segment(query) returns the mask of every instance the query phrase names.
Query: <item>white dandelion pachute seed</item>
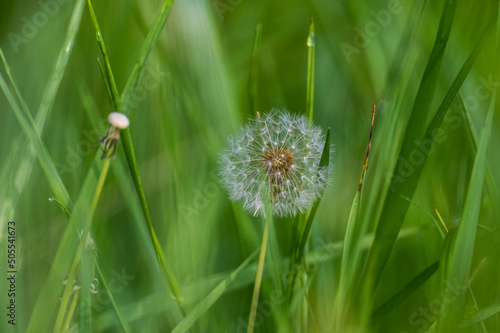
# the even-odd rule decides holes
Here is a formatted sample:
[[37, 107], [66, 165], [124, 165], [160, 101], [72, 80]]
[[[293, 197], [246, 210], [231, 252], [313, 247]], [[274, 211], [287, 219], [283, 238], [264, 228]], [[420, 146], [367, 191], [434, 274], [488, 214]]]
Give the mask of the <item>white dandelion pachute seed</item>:
[[113, 112], [108, 115], [108, 120], [111, 125], [121, 130], [128, 128], [130, 124], [130, 122], [128, 118], [125, 114], [118, 112]]
[[[247, 211], [254, 215], [265, 216], [265, 201], [272, 206], [273, 214], [280, 217], [293, 216], [310, 208], [315, 200], [323, 194], [329, 180], [329, 173], [332, 167], [320, 167], [319, 164], [323, 150], [325, 139], [319, 127], [310, 125], [305, 116], [291, 114], [287, 111], [274, 109], [269, 113], [250, 121], [241, 131], [229, 139], [228, 150], [222, 153], [219, 161], [220, 167], [220, 177], [223, 187], [228, 191], [230, 199], [234, 201]], [[242, 147], [233, 143], [240, 142], [249, 137], [253, 137]]]

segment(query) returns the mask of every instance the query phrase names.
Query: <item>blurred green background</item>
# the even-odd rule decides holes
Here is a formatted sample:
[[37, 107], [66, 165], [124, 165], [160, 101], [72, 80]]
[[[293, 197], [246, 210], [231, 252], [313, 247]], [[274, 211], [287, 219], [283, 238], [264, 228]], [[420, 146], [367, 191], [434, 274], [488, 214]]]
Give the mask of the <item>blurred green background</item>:
[[[167, 260], [182, 287], [188, 312], [259, 245], [263, 223], [234, 209], [218, 184], [217, 159], [229, 136], [258, 111], [266, 112], [275, 106], [302, 114], [306, 107], [307, 45], [310, 18], [314, 17], [316, 53], [315, 72], [314, 123], [332, 132], [334, 173], [316, 216], [308, 245], [310, 254], [343, 240], [351, 206], [358, 184], [369, 134], [371, 105], [377, 104], [372, 148], [361, 207], [361, 218], [370, 221], [370, 231], [374, 231], [377, 214], [366, 210], [366, 203], [383, 200], [379, 186], [388, 186], [417, 91], [435, 39], [444, 1], [304, 1], [182, 0], [174, 2], [166, 25], [147, 62], [129, 106], [130, 130], [152, 220]], [[5, 323], [6, 281], [1, 279], [1, 332], [24, 332], [68, 221], [58, 204], [48, 200], [55, 196], [37, 159], [29, 157], [31, 148], [4, 94], [0, 94], [1, 125], [0, 246], [3, 275], [6, 255], [6, 222], [17, 221], [18, 267], [17, 327]], [[177, 308], [164, 287], [121, 144], [120, 143], [94, 217], [92, 234], [104, 273], [110, 279], [123, 270], [130, 278], [115, 296], [133, 332], [169, 332], [177, 323]], [[435, 205], [449, 228], [460, 223], [475, 156], [470, 129], [459, 101], [456, 97], [442, 126], [447, 138], [429, 156], [397, 242], [373, 299], [375, 304], [381, 304], [441, 256], [443, 241], [433, 221]], [[106, 116], [112, 109], [96, 58], [101, 57], [89, 13], [85, 7], [66, 68], [46, 120], [39, 132], [74, 203], [81, 194], [82, 184], [99, 149], [89, 146], [107, 131]], [[75, 1], [7, 1], [0, 2], [0, 46], [34, 119], [64, 42]], [[124, 87], [149, 28], [163, 3], [159, 1], [94, 1], [94, 5], [119, 91]], [[433, 115], [465, 60], [498, 10], [498, 2], [486, 0], [477, 2], [459, 1], [433, 100], [427, 101]], [[499, 280], [500, 274], [497, 202], [484, 191], [482, 203], [472, 267], [471, 289], [479, 309], [500, 303]], [[243, 332], [249, 311], [255, 268], [255, 262], [193, 326], [193, 332]], [[460, 90], [474, 131], [481, 132], [492, 94], [500, 84], [494, 80], [496, 33], [492, 34]], [[431, 327], [437, 314], [421, 314], [441, 294], [437, 274], [369, 329], [379, 332], [422, 332]], [[308, 294], [311, 310], [306, 332], [332, 332], [340, 264], [339, 256], [322, 257], [313, 274]], [[121, 332], [109, 300], [99, 301], [102, 285], [94, 298], [92, 332]], [[491, 188], [500, 183], [499, 112], [495, 110], [493, 130], [487, 154]], [[275, 221], [273, 242], [281, 259], [289, 257], [288, 239], [293, 227], [288, 219]], [[253, 95], [249, 86], [254, 40], [258, 24], [263, 25], [258, 64], [257, 95]], [[283, 317], [272, 311], [263, 311], [256, 332], [277, 332]], [[465, 329], [469, 332], [500, 332], [499, 313]], [[272, 279], [266, 279], [260, 301], [269, 300], [276, 286]], [[389, 151], [392, 158], [383, 160], [382, 149]], [[53, 293], [60, 293], [63, 285], [54, 285]], [[71, 328], [78, 332], [77, 314]], [[471, 305], [464, 313], [477, 311]]]

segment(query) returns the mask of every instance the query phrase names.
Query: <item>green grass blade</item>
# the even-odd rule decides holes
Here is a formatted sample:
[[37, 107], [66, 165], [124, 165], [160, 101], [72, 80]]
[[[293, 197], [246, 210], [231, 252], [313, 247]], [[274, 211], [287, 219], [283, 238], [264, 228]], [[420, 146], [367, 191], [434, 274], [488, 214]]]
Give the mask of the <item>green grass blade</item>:
[[[467, 194], [461, 222], [458, 228], [456, 238], [452, 250], [447, 268], [447, 277], [448, 281], [453, 281], [459, 288], [468, 286], [474, 248], [477, 227], [482, 197], [482, 193], [486, 171], [486, 163], [487, 149], [491, 136], [496, 97], [496, 90], [492, 97], [479, 144], [474, 164]], [[458, 296], [456, 301], [444, 304], [444, 310], [439, 321], [439, 327], [442, 332], [447, 332], [454, 328], [457, 324], [454, 318], [457, 318], [465, 303], [465, 295], [463, 293]]]
[[308, 53], [307, 74], [306, 102], [306, 117], [312, 125], [313, 116], [314, 98], [314, 78], [315, 56], [315, 42], [314, 21], [311, 17], [309, 33], [307, 40]]
[[[496, 203], [500, 201], [500, 197], [496, 183], [489, 165], [487, 165], [485, 180], [485, 184], [486, 190], [490, 199], [491, 207], [494, 212], [495, 216], [500, 216], [500, 209]], [[474, 147], [475, 152], [477, 152], [478, 146], [478, 135], [476, 129], [474, 128], [472, 120], [470, 116], [470, 112], [468, 111], [463, 98], [462, 94], [460, 92], [459, 97], [460, 104], [463, 111], [464, 117], [466, 120], [466, 125]]]
[[48, 83], [44, 91], [40, 105], [37, 111], [35, 121], [38, 129], [42, 134], [45, 122], [50, 114], [53, 106], [71, 54], [75, 43], [76, 36], [78, 32], [85, 5], [85, 0], [77, 0], [74, 7], [73, 11], [67, 30], [63, 46], [60, 50], [55, 66]]
[[165, 0], [148, 33], [139, 53], [138, 57], [126, 84], [121, 96], [123, 103], [123, 108], [122, 112], [127, 113], [129, 112], [130, 103], [130, 99], [133, 95], [135, 89], [139, 80], [140, 75], [150, 54], [158, 39], [169, 15], [171, 7], [174, 1], [172, 0]]
[[[307, 240], [308, 240], [312, 224], [313, 221], [318, 208], [322, 198], [321, 195], [314, 203], [310, 213], [309, 214], [305, 228], [301, 236], [299, 246], [297, 250], [297, 262], [300, 263], [303, 257]], [[331, 145], [330, 144], [330, 128], [328, 128], [326, 139], [319, 165], [324, 168], [328, 168], [329, 166]]]
[[[373, 105], [368, 144], [357, 191], [353, 200], [349, 214], [344, 242], [339, 281], [338, 291], [336, 297], [337, 309], [342, 310], [346, 304], [346, 297], [352, 290], [352, 286], [357, 286], [358, 280], [358, 273], [359, 266], [363, 252], [362, 245], [362, 241], [366, 234], [368, 225], [361, 224], [362, 221], [358, 220], [360, 209], [363, 185], [366, 171], [368, 166], [368, 161], [370, 152], [375, 112], [375, 105]], [[340, 313], [340, 318], [343, 316]]]
[[465, 328], [479, 323], [499, 313], [500, 313], [500, 304], [496, 304], [496, 305], [489, 306], [482, 309], [477, 312], [464, 322], [459, 325], [460, 328]]
[[[32, 117], [28, 110], [22, 110], [6, 83], [2, 74], [0, 72], [0, 86], [13, 110], [16, 117], [23, 131], [33, 146], [40, 163], [52, 190], [59, 201], [66, 207], [70, 207], [71, 205], [68, 193], [46, 148], [42, 141]], [[2, 60], [5, 60], [2, 54]]]
[[106, 278], [100, 267], [100, 265], [96, 255], [95, 260], [95, 261], [97, 272], [99, 277], [99, 281], [101, 282], [104, 287], [109, 298], [118, 320], [120, 324], [123, 331], [127, 333], [131, 332], [130, 328], [122, 313], [122, 312], [119, 307], [111, 289], [110, 288]]
[[251, 62], [250, 67], [250, 73], [249, 77], [248, 90], [250, 110], [250, 115], [253, 116], [256, 112], [260, 110], [259, 106], [258, 89], [258, 82], [260, 63], [260, 51], [262, 36], [262, 25], [260, 22], [257, 26], [253, 45]]
[[113, 106], [113, 109], [119, 112], [122, 112], [121, 104], [120, 103], [120, 99], [112, 71], [102, 33], [99, 26], [92, 4], [91, 0], [87, 0], [91, 18], [95, 29], [97, 41], [104, 59], [104, 69], [106, 80], [105, 79], [106, 85], [111, 91], [111, 94]]
[[[290, 273], [288, 284], [289, 300], [292, 301], [293, 295], [294, 285], [297, 277], [298, 271], [297, 273], [298, 267], [296, 266], [300, 266], [304, 255], [306, 245], [314, 218], [322, 198], [321, 195], [313, 204], [305, 225], [304, 228], [300, 234], [297, 245], [294, 249], [294, 252], [291, 257], [290, 264]], [[331, 146], [330, 141], [330, 128], [328, 128], [327, 134], [324, 147], [320, 161], [320, 167], [329, 168]], [[296, 221], [300, 221], [302, 219], [296, 219]], [[300, 226], [302, 224], [297, 224]]]
[[203, 315], [207, 312], [210, 308], [224, 293], [230, 284], [237, 278], [239, 273], [248, 265], [259, 252], [259, 249], [257, 249], [233, 272], [216, 287], [204, 300], [197, 304], [193, 310], [173, 329], [172, 333], [182, 333], [188, 331], [193, 324]]
[[[52, 73], [44, 92], [41, 102], [35, 117], [34, 122], [41, 136], [43, 133], [45, 123], [50, 114], [62, 79], [70, 56], [72, 52], [77, 32], [78, 32], [84, 7], [85, 0], [78, 0], [75, 5], [66, 33], [63, 46], [60, 51]], [[36, 157], [32, 150], [22, 147], [23, 153], [18, 155], [13, 162], [17, 167], [17, 172], [14, 178], [17, 179], [16, 185], [20, 193], [26, 184], [28, 177], [21, 177], [22, 172], [29, 174], [32, 167], [34, 158]], [[0, 49], [0, 54], [9, 78], [22, 108], [26, 111], [28, 108], [10, 72], [10, 69]], [[68, 196], [63, 202], [69, 203], [63, 209], [71, 208], [72, 205], [71, 200]], [[14, 205], [17, 201], [18, 195], [14, 195], [12, 198]], [[22, 133], [16, 141], [20, 145]]]
[[[394, 175], [403, 179], [393, 178], [392, 187], [386, 198], [376, 231], [375, 241], [369, 255], [369, 265], [365, 274], [373, 274], [373, 284], [377, 285], [391, 252], [409, 206], [409, 202], [401, 199], [400, 194], [411, 199], [418, 184], [427, 156], [423, 154], [424, 161], [413, 168], [412, 172], [403, 177], [397, 173], [402, 167], [402, 161], [406, 161], [415, 150], [414, 143], [416, 139], [419, 143], [434, 142], [445, 114], [459, 90], [483, 47], [492, 28], [491, 23], [472, 51], [456, 77], [425, 132], [421, 135], [421, 124], [427, 123], [420, 113], [429, 108], [418, 105], [428, 103], [424, 101], [416, 102], [409, 121], [399, 159], [394, 170]], [[447, 2], [443, 12], [449, 11], [454, 12], [455, 4]], [[451, 26], [451, 21], [448, 17], [452, 13], [443, 13], [443, 20]], [[421, 85], [435, 85], [425, 81], [425, 73]], [[417, 98], [426, 99], [430, 96], [417, 94]], [[437, 44], [443, 43], [438, 36]], [[428, 65], [434, 68], [437, 64]]]
[[[407, 158], [410, 152], [414, 150], [413, 143], [415, 139], [421, 138], [425, 130], [426, 120], [430, 111], [430, 104], [434, 95], [438, 77], [445, 49], [450, 33], [456, 6], [456, 1], [450, 0], [445, 2], [442, 12], [435, 43], [422, 78], [407, 126], [403, 143], [400, 152], [400, 156]], [[387, 195], [384, 203], [383, 208], [376, 231], [376, 238], [370, 251], [368, 261], [368, 270], [364, 273], [373, 274], [373, 284], [377, 285], [391, 251], [407, 210], [409, 203], [403, 202], [399, 196], [401, 194], [411, 198], [413, 193], [405, 193], [403, 186], [415, 188], [418, 178], [414, 176], [403, 182], [398, 182]], [[394, 169], [396, 174], [400, 166], [400, 159]], [[415, 171], [413, 175], [419, 172]]]
[[419, 288], [431, 277], [435, 274], [439, 267], [439, 262], [435, 262], [425, 269], [407, 284], [392, 297], [381, 305], [373, 312], [372, 317], [375, 324], [379, 322], [389, 313], [396, 308]]
[[103, 162], [99, 159], [95, 159], [88, 172], [73, 210], [68, 224], [60, 242], [54, 259], [51, 265], [51, 269], [38, 295], [33, 312], [28, 325], [27, 332], [47, 332], [58, 304], [61, 296], [59, 290], [54, 290], [54, 286], [62, 286], [60, 281], [67, 275], [74, 260], [80, 240], [79, 232], [75, 232], [75, 229], [79, 231], [83, 229], [85, 225], [91, 205], [92, 198], [98, 183], [99, 171]]

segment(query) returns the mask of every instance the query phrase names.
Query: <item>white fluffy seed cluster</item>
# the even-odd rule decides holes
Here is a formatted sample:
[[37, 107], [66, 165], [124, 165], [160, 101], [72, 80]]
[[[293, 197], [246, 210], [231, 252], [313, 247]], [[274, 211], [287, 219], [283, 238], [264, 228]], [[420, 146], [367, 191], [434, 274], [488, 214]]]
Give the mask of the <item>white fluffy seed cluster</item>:
[[325, 139], [319, 127], [310, 125], [305, 117], [293, 115], [285, 110], [274, 109], [259, 119], [253, 119], [235, 135], [229, 138], [229, 149], [220, 155], [220, 176], [222, 184], [228, 192], [231, 200], [240, 205], [245, 210], [256, 216], [265, 216], [265, 202], [269, 203], [273, 210], [273, 214], [280, 217], [293, 216], [308, 209], [317, 198], [323, 194], [328, 181], [330, 168], [319, 165], [325, 143]]

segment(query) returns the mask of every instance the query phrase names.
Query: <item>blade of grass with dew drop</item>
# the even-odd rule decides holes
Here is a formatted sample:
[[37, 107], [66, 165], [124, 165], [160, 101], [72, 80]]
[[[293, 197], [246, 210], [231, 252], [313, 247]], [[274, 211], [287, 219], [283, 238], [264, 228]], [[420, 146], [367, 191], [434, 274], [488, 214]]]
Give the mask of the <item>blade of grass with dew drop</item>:
[[255, 112], [261, 110], [259, 109], [258, 86], [258, 82], [260, 63], [260, 51], [262, 36], [262, 25], [263, 24], [259, 23], [256, 29], [252, 51], [251, 61], [250, 66], [250, 71], [248, 85], [248, 91], [250, 110], [250, 115], [253, 116]]
[[[363, 251], [362, 246], [362, 241], [367, 232], [368, 224], [362, 224], [363, 221], [358, 219], [359, 214], [364, 180], [367, 168], [371, 145], [375, 112], [375, 104], [372, 108], [371, 122], [367, 147], [360, 178], [357, 190], [351, 206], [350, 213], [348, 219], [346, 231], [344, 238], [343, 250], [338, 288], [336, 298], [336, 309], [342, 310], [346, 305], [346, 296], [352, 291], [351, 286], [356, 286], [357, 274]], [[340, 318], [343, 316], [340, 313]]]
[[[364, 274], [373, 274], [373, 285], [376, 286], [379, 281], [395, 242], [395, 240], [408, 210], [409, 203], [401, 201], [400, 195], [411, 198], [416, 190], [427, 156], [423, 154], [424, 161], [417, 166], [414, 166], [413, 172], [395, 183], [391, 185], [391, 190], [386, 197], [381, 215], [377, 226], [375, 240], [369, 255], [368, 267]], [[495, 19], [484, 32], [460, 70], [427, 128], [423, 136], [418, 135], [420, 131], [411, 130], [411, 128], [416, 127], [419, 122], [424, 120], [420, 118], [419, 114], [412, 113], [409, 123], [410, 131], [405, 134], [403, 145], [401, 149], [400, 157], [406, 159], [415, 151], [414, 145], [414, 141], [423, 142], [433, 142], [436, 135], [440, 133], [440, 126], [446, 113], [478, 56], [492, 30]], [[396, 165], [394, 174], [397, 174], [401, 167], [402, 159], [400, 158]], [[418, 106], [414, 111], [419, 110]], [[420, 94], [416, 94], [418, 99]], [[450, 20], [443, 19], [445, 22]]]
[[314, 97], [314, 78], [315, 56], [315, 42], [314, 21], [311, 17], [309, 33], [306, 44], [308, 49], [307, 75], [306, 101], [306, 116], [310, 124], [312, 124], [313, 117]]
[[374, 324], [378, 324], [385, 316], [395, 309], [404, 301], [423, 285], [426, 281], [435, 274], [439, 267], [439, 262], [435, 262], [425, 269], [409, 282], [400, 290], [393, 296], [388, 300], [381, 305], [373, 312], [372, 316], [372, 320]]
[[[183, 316], [186, 314], [182, 304], [182, 298], [180, 286], [170, 268], [167, 264], [162, 250], [153, 227], [139, 173], [129, 128], [125, 128], [122, 132], [121, 136], [125, 153], [134, 182], [148, 227], [155, 250], [162, 275], [165, 283], [168, 287], [178, 304]], [[105, 70], [111, 90], [114, 105], [117, 111], [122, 112], [120, 100], [115, 81], [106, 51], [104, 40], [92, 5], [91, 0], [87, 0], [90, 13], [95, 30], [98, 43], [105, 62]], [[149, 51], [143, 56], [147, 57]], [[149, 43], [147, 38], [146, 43]]]
[[173, 329], [172, 333], [180, 333], [187, 332], [190, 328], [201, 316], [205, 314], [216, 301], [223, 295], [225, 291], [232, 282], [236, 279], [238, 275], [253, 259], [259, 253], [259, 249], [256, 249], [240, 266], [225, 279], [202, 301], [196, 305], [192, 311]]
[[[313, 204], [305, 225], [304, 229], [300, 235], [298, 243], [295, 252], [292, 256], [290, 263], [290, 273], [292, 275], [289, 279], [289, 285], [288, 289], [289, 295], [290, 302], [293, 298], [292, 292], [294, 287], [296, 276], [295, 272], [298, 266], [300, 266], [305, 250], [306, 243], [308, 239], [312, 224], [316, 213], [322, 198], [320, 195]], [[319, 166], [323, 168], [328, 168], [330, 161], [330, 128], [328, 128], [327, 134], [324, 147], [320, 161]]]
[[[496, 97], [496, 91], [494, 91], [484, 125], [475, 160], [468, 189], [461, 222], [457, 230], [457, 235], [450, 254], [448, 266], [446, 268], [447, 276], [447, 280], [455, 280], [457, 286], [468, 286], [469, 275], [471, 269], [477, 226], [480, 210], [484, 180], [486, 171], [486, 163], [487, 149], [491, 136]], [[442, 313], [439, 320], [439, 331], [448, 332], [456, 326], [455, 318], [461, 312], [465, 302], [465, 298], [463, 293], [458, 296], [456, 301], [449, 303], [445, 302]]]

